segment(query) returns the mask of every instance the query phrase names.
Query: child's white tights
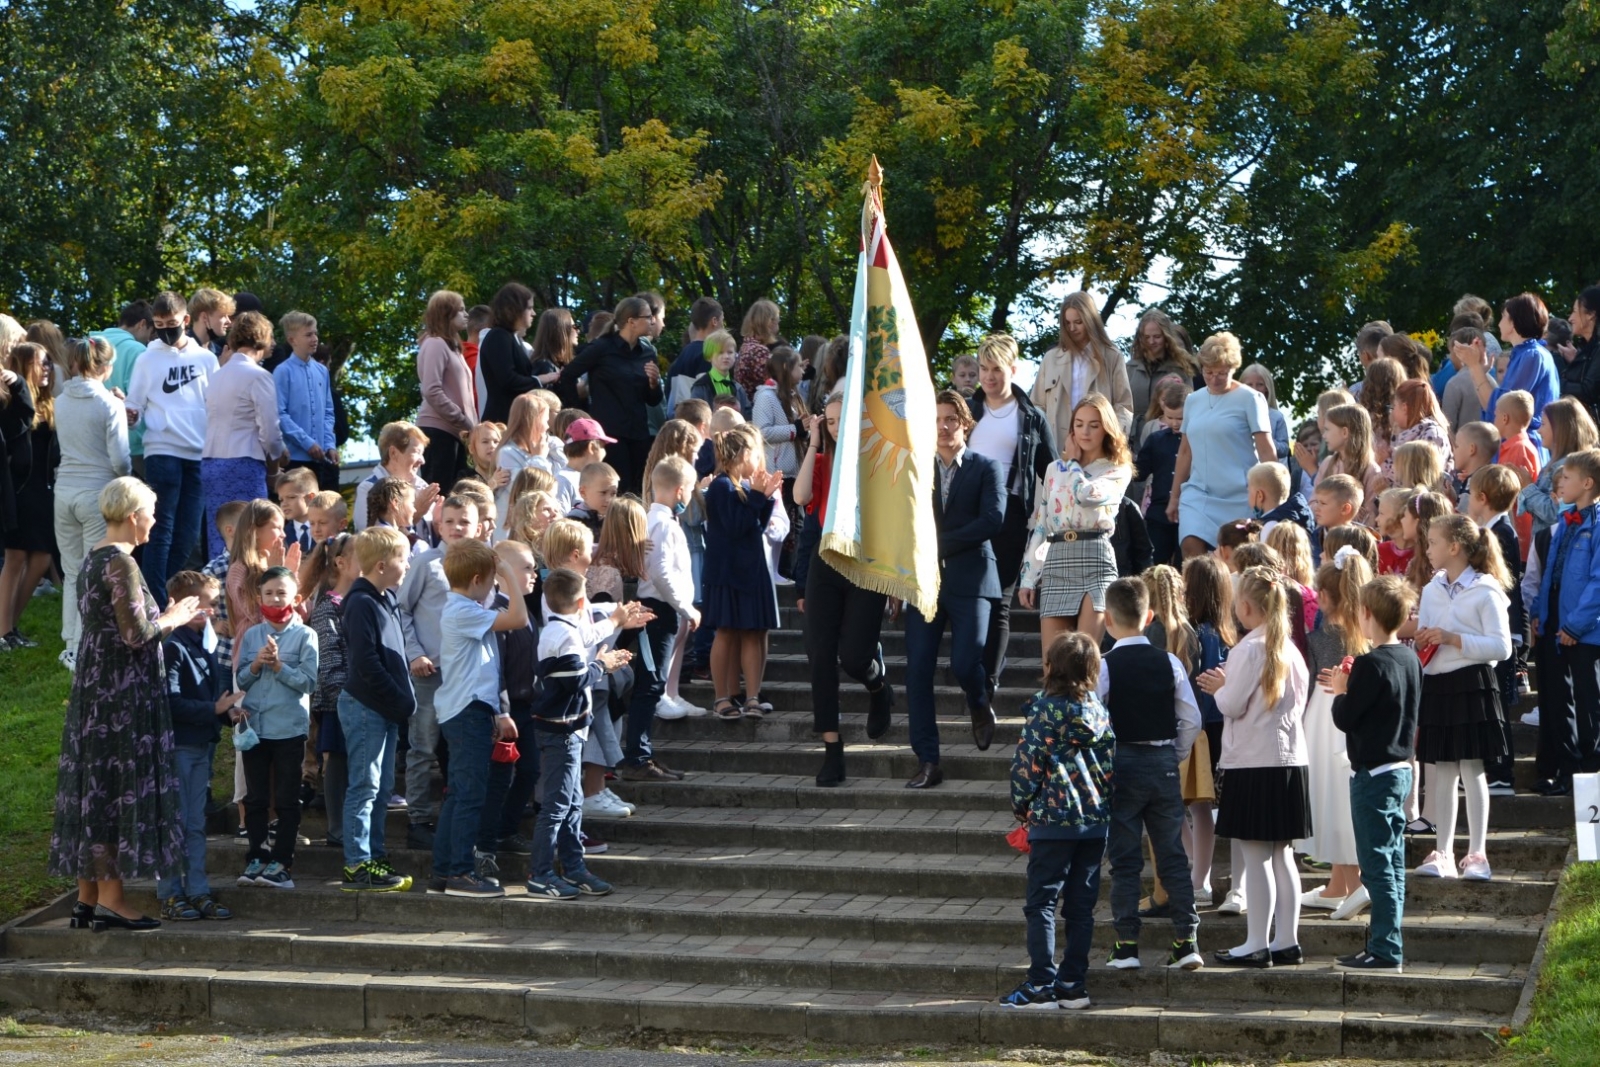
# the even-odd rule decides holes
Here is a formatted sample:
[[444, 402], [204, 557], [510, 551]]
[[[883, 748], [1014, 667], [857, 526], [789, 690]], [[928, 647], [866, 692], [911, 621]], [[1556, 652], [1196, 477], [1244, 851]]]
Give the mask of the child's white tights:
[[673, 698], [679, 698], [680, 694], [679, 690], [682, 665], [691, 634], [687, 618], [680, 620], [673, 657], [665, 682], [664, 694]]
[[1452, 857], [1457, 821], [1458, 805], [1456, 800], [1457, 780], [1464, 782], [1469, 838], [1468, 854], [1485, 854], [1489, 798], [1485, 764], [1481, 760], [1465, 760], [1458, 762], [1440, 762], [1433, 765], [1433, 773], [1428, 787], [1433, 806], [1437, 831], [1437, 850]]
[[[1301, 882], [1290, 842], [1239, 841], [1236, 845], [1243, 855], [1243, 879], [1247, 903], [1247, 942], [1231, 951], [1236, 956], [1248, 955], [1266, 948], [1279, 952], [1297, 945]], [[1269, 939], [1269, 926], [1273, 936]]]
[[1215, 813], [1209, 801], [1197, 801], [1186, 806], [1186, 819], [1183, 825], [1182, 841], [1191, 864], [1192, 882], [1194, 890], [1210, 890], [1215, 840]]

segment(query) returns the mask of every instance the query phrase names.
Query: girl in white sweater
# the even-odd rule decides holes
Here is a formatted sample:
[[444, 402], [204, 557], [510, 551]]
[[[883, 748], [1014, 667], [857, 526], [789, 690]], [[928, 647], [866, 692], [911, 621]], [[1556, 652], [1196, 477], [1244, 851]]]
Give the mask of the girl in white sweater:
[[1495, 535], [1463, 515], [1450, 514], [1429, 523], [1426, 546], [1430, 563], [1440, 570], [1422, 590], [1415, 645], [1425, 664], [1417, 750], [1419, 762], [1435, 765], [1429, 784], [1437, 827], [1437, 847], [1414, 872], [1422, 876], [1457, 878], [1453, 848], [1457, 815], [1456, 782], [1464, 782], [1470, 844], [1459, 873], [1462, 878], [1487, 881], [1492, 875], [1485, 854], [1489, 801], [1485, 763], [1504, 754], [1503, 710], [1492, 666], [1512, 654], [1507, 591], [1512, 583]]
[[1248, 907], [1247, 942], [1231, 950], [1219, 950], [1214, 957], [1223, 966], [1263, 968], [1304, 962], [1297, 936], [1301, 885], [1290, 842], [1311, 835], [1306, 746], [1302, 724], [1309, 686], [1308, 667], [1289, 637], [1288, 601], [1281, 577], [1266, 567], [1251, 567], [1241, 576], [1234, 614], [1249, 632], [1229, 654], [1226, 665], [1201, 674], [1197, 684], [1214, 697], [1223, 717], [1221, 803], [1216, 833], [1241, 843], [1243, 870], [1234, 872], [1235, 882], [1242, 876]]

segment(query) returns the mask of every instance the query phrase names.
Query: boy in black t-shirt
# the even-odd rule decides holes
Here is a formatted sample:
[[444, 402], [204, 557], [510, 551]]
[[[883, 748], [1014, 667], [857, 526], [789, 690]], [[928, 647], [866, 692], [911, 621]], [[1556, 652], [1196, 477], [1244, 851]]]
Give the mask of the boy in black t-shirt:
[[1339, 966], [1400, 972], [1404, 960], [1401, 933], [1405, 880], [1404, 806], [1413, 779], [1412, 763], [1422, 687], [1422, 667], [1413, 649], [1399, 643], [1396, 633], [1409, 616], [1416, 597], [1410, 587], [1398, 576], [1382, 576], [1367, 584], [1361, 591], [1361, 630], [1374, 648], [1351, 661], [1348, 670], [1338, 667], [1323, 670], [1318, 682], [1335, 695], [1332, 713], [1335, 724], [1346, 733], [1348, 754], [1353, 775], [1350, 784], [1352, 818], [1362, 882], [1372, 900], [1369, 934], [1365, 950], [1337, 959]]

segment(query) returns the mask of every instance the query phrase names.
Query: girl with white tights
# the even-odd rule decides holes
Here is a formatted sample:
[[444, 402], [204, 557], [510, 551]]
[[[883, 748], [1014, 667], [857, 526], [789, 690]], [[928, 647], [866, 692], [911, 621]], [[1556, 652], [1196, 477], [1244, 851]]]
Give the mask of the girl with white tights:
[[1222, 966], [1262, 968], [1303, 963], [1298, 931], [1301, 885], [1290, 842], [1311, 835], [1307, 750], [1302, 729], [1310, 677], [1303, 657], [1290, 641], [1288, 598], [1279, 575], [1267, 567], [1251, 567], [1240, 578], [1234, 614], [1248, 633], [1229, 654], [1226, 665], [1207, 672], [1198, 679], [1202, 690], [1213, 695], [1223, 716], [1221, 804], [1215, 832], [1236, 844], [1235, 883], [1242, 877], [1247, 904], [1247, 939], [1243, 945], [1215, 952], [1215, 961]]
[[1427, 877], [1457, 878], [1454, 844], [1458, 807], [1455, 798], [1458, 779], [1465, 787], [1469, 843], [1458, 876], [1473, 880], [1488, 880], [1492, 873], [1485, 854], [1489, 804], [1485, 764], [1505, 754], [1503, 714], [1493, 665], [1512, 654], [1508, 594], [1512, 578], [1500, 554], [1498, 538], [1463, 515], [1449, 515], [1430, 522], [1427, 537], [1428, 559], [1439, 570], [1422, 590], [1415, 645], [1425, 659], [1417, 751], [1419, 762], [1434, 766], [1427, 787], [1437, 829], [1437, 847], [1413, 873]]

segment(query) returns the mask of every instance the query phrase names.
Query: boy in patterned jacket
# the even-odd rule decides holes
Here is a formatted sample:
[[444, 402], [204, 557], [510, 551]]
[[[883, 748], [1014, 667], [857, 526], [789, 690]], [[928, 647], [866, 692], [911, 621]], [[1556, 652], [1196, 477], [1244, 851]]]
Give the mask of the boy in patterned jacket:
[[[1045, 655], [1044, 689], [1024, 708], [1025, 726], [1010, 770], [1013, 813], [1028, 829], [1029, 852], [1027, 896], [1024, 909], [1030, 965], [1026, 981], [1000, 1001], [1009, 1007], [1078, 1010], [1090, 1006], [1086, 980], [1101, 867], [1110, 819], [1111, 778], [1115, 743], [1108, 713], [1095, 694], [1101, 660], [1096, 646], [1081, 632], [1059, 636]], [[1061, 901], [1068, 942], [1059, 969], [1054, 960], [1057, 901]]]

